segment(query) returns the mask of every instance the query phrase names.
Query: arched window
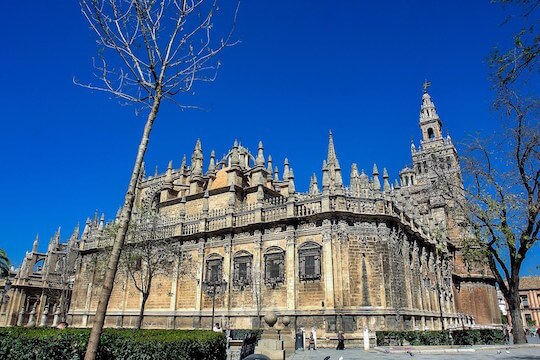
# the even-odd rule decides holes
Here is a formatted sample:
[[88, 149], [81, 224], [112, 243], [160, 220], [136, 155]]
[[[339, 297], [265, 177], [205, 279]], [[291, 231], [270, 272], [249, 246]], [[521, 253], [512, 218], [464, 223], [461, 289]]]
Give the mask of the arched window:
[[269, 286], [275, 287], [276, 285], [284, 282], [285, 276], [285, 260], [284, 256], [285, 254], [284, 250], [278, 247], [271, 247], [266, 250], [264, 255], [265, 259], [265, 284]]
[[219, 283], [222, 281], [222, 277], [223, 257], [218, 254], [210, 254], [206, 260], [206, 276], [205, 280], [209, 283]]
[[37, 260], [34, 265], [33, 270], [33, 272], [38, 273], [42, 271], [43, 270], [44, 260], [42, 257], [41, 259]]
[[428, 136], [429, 139], [433, 139], [435, 135], [434, 136], [434, 132], [432, 128], [428, 128], [427, 132]]
[[248, 252], [244, 251], [238, 251], [234, 256], [233, 285], [243, 287], [251, 284], [252, 275], [252, 265], [253, 255]]
[[319, 280], [321, 277], [321, 246], [314, 242], [307, 242], [300, 246], [299, 251], [299, 273], [301, 281], [314, 280]]

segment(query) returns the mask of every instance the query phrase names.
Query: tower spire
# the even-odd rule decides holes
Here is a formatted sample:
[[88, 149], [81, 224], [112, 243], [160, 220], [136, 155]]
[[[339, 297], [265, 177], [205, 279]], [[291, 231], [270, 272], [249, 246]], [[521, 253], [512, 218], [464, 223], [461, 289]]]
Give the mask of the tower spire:
[[329, 140], [328, 145], [327, 164], [329, 165], [333, 165], [337, 162], [337, 158], [334, 145], [333, 136], [332, 132], [333, 131], [329, 130]]
[[435, 105], [426, 89], [430, 87], [431, 83], [426, 80], [423, 85], [423, 91], [422, 100], [419, 118], [419, 121], [422, 132], [422, 143], [429, 142], [433, 140], [442, 140], [442, 123], [440, 118], [436, 110]]
[[39, 238], [39, 234], [36, 234], [36, 235], [35, 239], [33, 243], [32, 252], [35, 253], [38, 251], [38, 244]]

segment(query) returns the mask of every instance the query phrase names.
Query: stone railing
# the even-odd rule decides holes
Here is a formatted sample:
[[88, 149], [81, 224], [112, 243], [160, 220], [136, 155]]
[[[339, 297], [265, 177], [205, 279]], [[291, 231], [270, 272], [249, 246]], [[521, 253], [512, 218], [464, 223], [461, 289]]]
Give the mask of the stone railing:
[[[262, 222], [272, 222], [295, 217], [305, 217], [329, 211], [340, 211], [358, 214], [388, 215], [398, 218], [412, 229], [429, 238], [429, 234], [426, 228], [399, 208], [397, 204], [388, 197], [383, 196], [376, 198], [361, 198], [341, 195], [326, 197], [320, 195], [304, 194], [295, 198], [287, 197], [280, 197], [270, 198], [255, 204], [248, 204], [232, 209], [220, 209], [183, 216], [172, 217], [160, 216], [152, 222], [148, 220], [145, 221], [152, 224], [152, 230], [145, 229], [146, 239], [164, 239], [177, 236], [186, 236], [233, 227], [241, 227]], [[108, 246], [112, 245], [113, 240], [96, 231], [93, 236], [88, 236], [83, 245], [83, 249], [88, 249]], [[323, 207], [326, 200], [327, 208]]]

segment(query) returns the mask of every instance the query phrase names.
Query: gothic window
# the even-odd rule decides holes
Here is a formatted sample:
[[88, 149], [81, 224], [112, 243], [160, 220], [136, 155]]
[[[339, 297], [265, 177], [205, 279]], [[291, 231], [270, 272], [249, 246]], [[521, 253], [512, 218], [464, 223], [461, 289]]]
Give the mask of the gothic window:
[[243, 287], [251, 284], [252, 272], [252, 265], [253, 255], [245, 251], [240, 251], [234, 255], [234, 261], [233, 282], [235, 286], [239, 286]]
[[42, 271], [43, 269], [44, 263], [44, 259], [40, 259], [34, 264], [33, 271], [34, 273], [38, 273]]
[[432, 128], [428, 128], [427, 133], [428, 133], [428, 137], [429, 139], [433, 139], [434, 137], [434, 132]]
[[223, 259], [220, 255], [216, 254], [212, 254], [207, 258], [206, 263], [206, 276], [205, 280], [209, 283], [217, 283], [221, 282], [222, 278]]
[[300, 281], [319, 280], [321, 277], [321, 247], [319, 244], [312, 242], [305, 242], [299, 249], [299, 265]]
[[284, 282], [285, 276], [285, 265], [284, 250], [278, 247], [270, 247], [265, 253], [265, 284], [271, 286], [276, 286], [276, 285]]

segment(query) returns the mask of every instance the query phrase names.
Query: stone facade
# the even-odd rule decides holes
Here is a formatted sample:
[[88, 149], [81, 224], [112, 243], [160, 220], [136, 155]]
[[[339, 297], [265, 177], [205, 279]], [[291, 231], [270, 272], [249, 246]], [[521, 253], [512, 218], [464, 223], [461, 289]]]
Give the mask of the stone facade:
[[[38, 251], [38, 236], [34, 241], [31, 252], [27, 252], [20, 268], [11, 273], [8, 280], [11, 284], [7, 297], [9, 301], [0, 303], [0, 326], [56, 326], [59, 322], [66, 321], [71, 297], [75, 273], [75, 264], [78, 253], [78, 239], [79, 235], [77, 226], [67, 243], [60, 243], [60, 228], [49, 242], [47, 251], [43, 253]], [[0, 283], [0, 287], [4, 287], [4, 284]]]
[[[372, 330], [391, 329], [435, 329], [466, 326], [474, 324], [491, 325], [500, 323], [493, 278], [489, 274], [465, 272], [460, 264], [459, 242], [460, 232], [452, 227], [455, 222], [445, 202], [432, 190], [433, 166], [439, 166], [461, 183], [461, 177], [456, 150], [449, 137], [442, 138], [442, 124], [429, 95], [424, 92], [420, 116], [422, 139], [420, 147], [411, 146], [413, 165], [402, 170], [399, 178], [392, 186], [385, 168], [380, 181], [377, 165], [369, 176], [352, 164], [349, 185], [345, 187], [331, 132], [329, 138], [327, 159], [323, 162], [321, 187], [315, 174], [306, 193], [296, 191], [293, 169], [285, 158], [281, 176], [271, 157], [265, 157], [262, 142], [254, 155], [237, 141], [223, 159], [217, 160], [212, 150], [207, 171], [203, 171], [203, 150], [198, 140], [188, 168], [185, 156], [178, 170], [170, 162], [166, 174], [143, 175], [139, 181], [134, 221], [151, 222], [153, 231], [143, 241], [165, 240], [181, 249], [181, 257], [156, 279], [145, 308], [143, 326], [149, 328], [210, 328], [214, 306], [216, 320], [233, 328], [251, 328], [257, 326], [266, 312], [273, 311], [280, 317], [287, 315], [291, 320], [290, 328], [316, 328], [319, 335], [334, 334], [339, 330], [360, 334], [365, 327]], [[69, 319], [73, 326], [91, 327], [105, 268], [95, 258], [112, 245], [108, 229], [115, 225], [88, 220], [80, 240]], [[106, 327], [129, 327], [135, 325], [141, 298], [130, 278], [119, 272], [108, 309]], [[218, 282], [223, 289], [213, 298], [210, 290]]]
[[[521, 277], [519, 287], [519, 293], [521, 300], [521, 312], [523, 325], [527, 329], [536, 328], [540, 328], [540, 276], [524, 276], [526, 277]], [[503, 298], [504, 305], [510, 321], [510, 313], [508, 306]]]

